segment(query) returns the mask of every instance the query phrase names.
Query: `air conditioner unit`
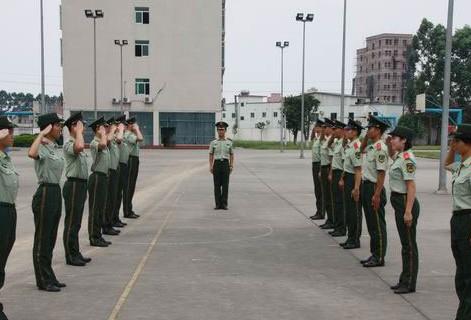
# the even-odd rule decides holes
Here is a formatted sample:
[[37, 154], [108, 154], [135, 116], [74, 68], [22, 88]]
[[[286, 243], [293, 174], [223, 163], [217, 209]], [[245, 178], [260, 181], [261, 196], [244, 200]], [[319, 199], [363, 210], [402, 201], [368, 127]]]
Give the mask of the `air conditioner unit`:
[[146, 96], [145, 99], [145, 104], [152, 104], [153, 102], [152, 98], [148, 96]]
[[120, 102], [118, 98], [113, 98], [112, 100], [112, 104], [119, 104]]

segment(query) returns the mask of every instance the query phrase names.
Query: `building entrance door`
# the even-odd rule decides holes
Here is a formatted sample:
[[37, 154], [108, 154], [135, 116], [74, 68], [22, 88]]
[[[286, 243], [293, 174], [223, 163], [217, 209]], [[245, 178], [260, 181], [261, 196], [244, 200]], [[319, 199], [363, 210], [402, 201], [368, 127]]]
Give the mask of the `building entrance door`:
[[175, 146], [176, 142], [176, 128], [174, 127], [169, 127], [165, 128], [161, 128], [161, 143], [162, 143], [164, 147], [171, 147]]

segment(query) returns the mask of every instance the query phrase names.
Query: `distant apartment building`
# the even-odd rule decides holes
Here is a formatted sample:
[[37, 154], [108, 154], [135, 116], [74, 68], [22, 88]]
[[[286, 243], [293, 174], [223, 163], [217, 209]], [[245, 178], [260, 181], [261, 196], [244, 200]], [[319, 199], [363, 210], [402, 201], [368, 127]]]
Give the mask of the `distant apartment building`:
[[412, 43], [413, 35], [407, 34], [398, 34], [386, 33], [373, 36], [366, 39], [366, 47], [361, 49], [357, 50], [357, 56], [356, 75], [354, 81], [354, 92], [357, 96], [369, 98], [372, 103], [380, 103], [403, 104], [405, 82], [407, 70], [407, 49]]
[[[98, 115], [107, 117], [116, 116], [123, 110], [127, 115], [137, 117], [143, 131], [146, 145], [179, 144], [190, 144], [201, 145], [208, 144], [215, 136], [214, 126], [216, 115], [221, 110], [222, 88], [224, 68], [224, 40], [225, 0], [82, 0], [62, 0], [61, 11], [61, 27], [62, 33], [61, 46], [64, 89], [64, 117], [81, 110], [88, 121], [94, 117], [94, 19], [86, 17], [85, 10], [90, 9], [89, 15], [100, 9], [104, 17], [96, 19], [96, 59], [97, 105]], [[123, 81], [121, 82], [120, 45], [114, 44], [116, 40], [128, 42], [123, 48]], [[123, 87], [123, 98], [121, 101], [121, 87]]]

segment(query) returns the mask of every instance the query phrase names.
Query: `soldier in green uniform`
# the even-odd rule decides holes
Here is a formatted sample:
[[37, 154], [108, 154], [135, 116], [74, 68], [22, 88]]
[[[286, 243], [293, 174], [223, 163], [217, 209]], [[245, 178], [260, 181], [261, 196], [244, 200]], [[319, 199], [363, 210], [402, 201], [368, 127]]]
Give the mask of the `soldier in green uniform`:
[[397, 126], [389, 135], [387, 142], [390, 156], [394, 161], [389, 170], [389, 178], [391, 193], [390, 200], [395, 212], [395, 218], [402, 248], [402, 272], [400, 276], [398, 284], [391, 287], [395, 294], [404, 294], [415, 292], [417, 279], [419, 258], [416, 237], [416, 231], [420, 208], [416, 195], [415, 175], [416, 169], [416, 159], [411, 149], [414, 136], [414, 131], [408, 128]]
[[[471, 319], [471, 242], [470, 236], [471, 224], [471, 124], [463, 124], [458, 126], [457, 130], [453, 135], [446, 161], [446, 168], [453, 173], [452, 186], [453, 214], [451, 220], [451, 246], [456, 265], [455, 284], [456, 292], [459, 299], [459, 305], [455, 320], [466, 320]], [[455, 155], [460, 155], [461, 161], [455, 162]]]
[[123, 228], [128, 224], [121, 220], [119, 215], [122, 202], [123, 202], [123, 196], [124, 190], [127, 190], [128, 172], [129, 148], [124, 138], [125, 132], [127, 129], [127, 124], [126, 117], [127, 116], [123, 115], [115, 119], [117, 120], [119, 130], [123, 131], [123, 137], [122, 142], [118, 144], [119, 156], [118, 182], [118, 186], [116, 204], [113, 217], [113, 227], [118, 228]]
[[64, 158], [56, 142], [61, 137], [62, 131], [62, 120], [54, 113], [49, 113], [38, 117], [38, 125], [41, 131], [29, 149], [28, 156], [35, 160], [35, 169], [39, 185], [37, 190], [33, 197], [32, 204], [32, 209], [34, 214], [35, 230], [33, 252], [33, 260], [37, 286], [39, 290], [50, 292], [59, 292], [65, 285], [57, 280], [56, 276], [52, 268], [52, 258], [57, 236], [58, 228], [60, 220], [62, 207], [62, 200], [60, 182], [64, 166]]
[[215, 203], [216, 203], [215, 210], [223, 209], [224, 210], [228, 210], [228, 201], [229, 179], [233, 170], [234, 160], [233, 145], [232, 141], [226, 138], [225, 136], [228, 124], [223, 121], [216, 123], [218, 137], [219, 138], [211, 142], [209, 149], [209, 159], [210, 171], [213, 175]]
[[330, 119], [326, 118], [324, 120], [325, 126], [324, 133], [324, 137], [321, 143], [321, 174], [320, 178], [321, 180], [322, 194], [323, 212], [327, 215], [327, 219], [325, 223], [319, 226], [322, 229], [334, 229], [333, 211], [332, 194], [331, 184], [328, 179], [331, 167], [332, 158], [330, 145], [333, 138], [333, 133], [334, 123]]
[[108, 175], [108, 193], [105, 211], [103, 227], [103, 234], [114, 236], [119, 235], [120, 231], [113, 228], [115, 213], [117, 202], [119, 183], [118, 184], [119, 176], [118, 170], [119, 168], [119, 145], [122, 141], [123, 137], [123, 126], [121, 125], [118, 131], [118, 124], [113, 117], [107, 121], [108, 126], [107, 129], [107, 137], [110, 156], [110, 165]]
[[316, 201], [316, 214], [310, 217], [313, 220], [321, 220], [325, 218], [323, 210], [322, 197], [321, 182], [320, 178], [321, 164], [321, 156], [320, 154], [321, 138], [323, 135], [325, 124], [323, 121], [317, 119], [315, 127], [311, 135], [312, 145], [312, 173], [314, 185], [314, 190]]
[[63, 195], [65, 207], [65, 214], [63, 238], [66, 262], [68, 265], [77, 266], [82, 266], [91, 261], [91, 258], [87, 258], [82, 255], [80, 251], [79, 240], [79, 233], [81, 226], [84, 208], [87, 196], [88, 167], [87, 156], [84, 150], [85, 146], [83, 133], [84, 131], [84, 125], [83, 118], [81, 113], [76, 113], [66, 120], [64, 124], [68, 129], [70, 136], [69, 140], [64, 145], [63, 150], [65, 161], [66, 181], [63, 188]]
[[[5, 281], [5, 269], [8, 257], [13, 247], [16, 237], [17, 214], [15, 204], [19, 185], [17, 172], [6, 150], [13, 145], [13, 134], [15, 125], [8, 120], [6, 116], [0, 116], [0, 290], [3, 286]], [[0, 320], [8, 319], [3, 311], [3, 306], [0, 302]]]
[[342, 237], [346, 235], [345, 215], [344, 206], [344, 198], [343, 185], [340, 184], [344, 168], [344, 146], [345, 136], [344, 129], [346, 125], [340, 121], [334, 120], [335, 125], [334, 134], [335, 140], [332, 146], [332, 153], [333, 153], [331, 170], [329, 176], [331, 178], [333, 202], [334, 228], [334, 230], [328, 233], [334, 237]]
[[90, 145], [90, 149], [92, 158], [92, 164], [91, 169], [92, 173], [89, 178], [88, 188], [89, 200], [89, 211], [88, 228], [90, 245], [97, 247], [106, 247], [112, 243], [105, 240], [102, 236], [101, 229], [102, 227], [108, 191], [108, 173], [110, 165], [110, 156], [108, 146], [108, 137], [106, 133], [107, 124], [104, 118], [102, 117], [89, 125], [96, 134]]
[[[389, 125], [380, 119], [374, 116], [370, 116], [368, 127], [367, 136], [362, 143], [362, 150], [366, 150], [363, 168], [362, 203], [368, 230], [370, 237], [370, 247], [371, 257], [361, 261], [364, 267], [379, 267], [384, 266], [384, 259], [387, 247], [387, 239], [385, 213], [385, 206], [387, 202], [384, 184], [389, 158], [387, 146], [381, 139]], [[371, 142], [368, 146], [368, 140]]]
[[345, 202], [346, 222], [348, 234], [347, 239], [341, 246], [345, 249], [353, 249], [360, 248], [360, 240], [362, 229], [362, 212], [360, 194], [362, 175], [362, 162], [361, 143], [359, 136], [363, 128], [360, 123], [350, 119], [346, 129], [346, 137], [348, 140], [348, 144], [345, 151], [344, 168], [344, 172], [341, 183], [344, 187]]
[[127, 120], [128, 128], [124, 136], [125, 141], [129, 147], [128, 176], [127, 187], [123, 195], [124, 199], [123, 204], [124, 218], [135, 219], [139, 218], [139, 215], [134, 212], [132, 203], [135, 191], [139, 170], [140, 161], [139, 156], [139, 143], [143, 141], [143, 136], [137, 123], [135, 118], [131, 118]]

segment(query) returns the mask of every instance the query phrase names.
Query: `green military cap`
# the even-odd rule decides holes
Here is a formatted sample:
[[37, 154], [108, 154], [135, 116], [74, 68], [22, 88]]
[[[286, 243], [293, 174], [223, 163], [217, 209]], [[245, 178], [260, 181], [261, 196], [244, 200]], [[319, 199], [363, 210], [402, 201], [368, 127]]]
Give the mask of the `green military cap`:
[[367, 128], [376, 127], [384, 130], [390, 127], [390, 124], [375, 116], [371, 115], [368, 120], [368, 124]]
[[118, 123], [114, 117], [112, 117], [106, 121], [109, 126], [114, 125], [118, 124]]
[[457, 129], [452, 135], [454, 138], [455, 139], [461, 140], [463, 139], [467, 140], [471, 140], [471, 124], [460, 124]]
[[327, 118], [324, 119], [325, 125], [326, 127], [335, 128], [335, 122]]
[[325, 126], [325, 122], [321, 120], [318, 119], [316, 122], [315, 126], [318, 127], [323, 127]]
[[346, 126], [346, 124], [342, 122], [337, 120], [333, 120], [335, 128], [338, 129], [344, 129]]
[[7, 117], [5, 116], [0, 116], [0, 130], [3, 129], [9, 129], [17, 127], [16, 125], [9, 121]]
[[405, 127], [397, 126], [393, 131], [389, 133], [389, 135], [394, 136], [401, 137], [399, 138], [405, 139], [410, 142], [414, 139], [415, 134], [413, 130], [410, 129]]
[[105, 117], [102, 117], [98, 119], [89, 125], [89, 127], [93, 129], [94, 130], [100, 126], [104, 126], [108, 125], [104, 118]]
[[55, 113], [47, 113], [49, 114], [40, 115], [38, 118], [37, 123], [41, 130], [45, 128], [49, 125], [52, 125], [58, 123], [62, 123], [63, 121], [63, 119], [59, 118], [57, 114]]
[[126, 123], [129, 125], [135, 124], [137, 121], [135, 117], [132, 117], [128, 119]]
[[72, 126], [73, 125], [79, 121], [83, 122], [84, 124], [82, 112], [77, 112], [69, 117], [64, 123], [65, 126], [68, 127]]
[[356, 121], [352, 120], [354, 119], [349, 119], [349, 121], [345, 129], [352, 130], [357, 130], [359, 134], [364, 129], [361, 124], [360, 122]]
[[222, 128], [227, 129], [229, 125], [225, 122], [224, 121], [220, 121], [218, 122], [214, 125], [218, 128]]
[[116, 122], [118, 123], [127, 124], [126, 120], [126, 116], [124, 115], [119, 116], [117, 119], [116, 117]]

